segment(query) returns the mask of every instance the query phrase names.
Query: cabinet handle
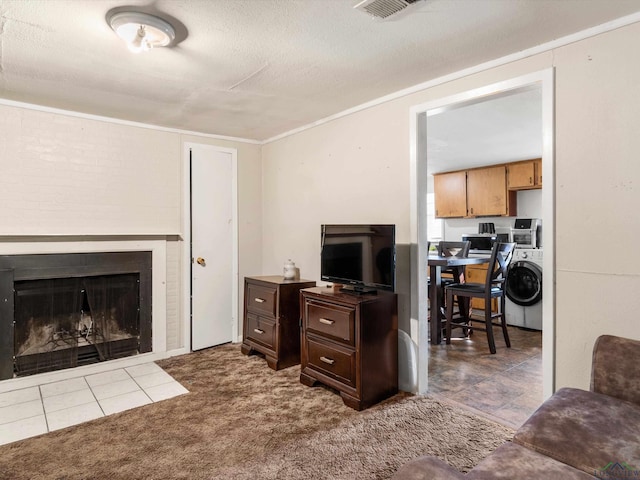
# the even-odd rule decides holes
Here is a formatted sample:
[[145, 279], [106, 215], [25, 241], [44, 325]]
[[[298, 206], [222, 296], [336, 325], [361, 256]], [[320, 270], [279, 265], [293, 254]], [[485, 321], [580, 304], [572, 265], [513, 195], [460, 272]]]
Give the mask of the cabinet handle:
[[333, 365], [335, 362], [335, 360], [322, 356], [320, 358], [321, 361], [330, 365]]
[[335, 323], [335, 321], [330, 319], [322, 318], [321, 319], [320, 317], [319, 322], [327, 325], [331, 325]]
[[254, 302], [263, 303], [267, 300], [257, 297], [253, 299], [256, 301]]
[[533, 182], [532, 177], [529, 177], [529, 184], [531, 184], [532, 186]]
[[255, 328], [257, 329], [254, 329], [254, 332], [258, 334], [264, 334], [264, 330], [259, 329]]

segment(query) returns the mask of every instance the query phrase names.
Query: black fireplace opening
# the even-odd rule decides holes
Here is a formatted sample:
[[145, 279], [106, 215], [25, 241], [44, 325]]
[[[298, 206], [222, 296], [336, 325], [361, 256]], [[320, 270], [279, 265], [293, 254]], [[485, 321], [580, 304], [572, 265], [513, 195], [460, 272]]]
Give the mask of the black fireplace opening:
[[[17, 255], [0, 257], [0, 333], [8, 333], [12, 342], [3, 341], [0, 357], [0, 378], [9, 378], [74, 367], [138, 354], [151, 350], [151, 252], [116, 252], [114, 253], [41, 255]], [[9, 348], [12, 354], [6, 355]]]

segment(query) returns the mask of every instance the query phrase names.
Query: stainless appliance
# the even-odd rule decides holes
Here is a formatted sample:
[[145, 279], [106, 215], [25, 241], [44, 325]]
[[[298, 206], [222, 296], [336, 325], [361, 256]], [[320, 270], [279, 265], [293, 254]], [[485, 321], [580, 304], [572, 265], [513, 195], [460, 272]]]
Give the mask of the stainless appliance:
[[530, 249], [541, 248], [541, 220], [534, 218], [516, 218], [514, 225], [510, 230], [510, 241], [516, 243], [516, 248], [523, 248]]
[[461, 241], [470, 241], [470, 253], [490, 253], [493, 245], [498, 239], [498, 235], [494, 233], [480, 233], [478, 234], [463, 234], [461, 237]]
[[542, 330], [542, 269], [543, 253], [542, 249], [526, 249], [520, 248], [515, 250], [507, 274], [505, 312], [507, 324], [537, 330]]
[[461, 241], [470, 241], [470, 253], [475, 254], [490, 254], [494, 243], [496, 242], [509, 242], [510, 237], [509, 233], [502, 233], [495, 227], [493, 223], [479, 223], [479, 233], [475, 234], [463, 234], [461, 237]]

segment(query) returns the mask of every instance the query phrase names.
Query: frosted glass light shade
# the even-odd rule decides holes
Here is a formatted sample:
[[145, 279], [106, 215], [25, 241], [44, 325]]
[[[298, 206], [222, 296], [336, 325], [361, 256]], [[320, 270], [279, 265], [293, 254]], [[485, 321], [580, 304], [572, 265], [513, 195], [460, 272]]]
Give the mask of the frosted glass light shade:
[[107, 20], [110, 26], [118, 36], [126, 42], [130, 50], [136, 52], [148, 50], [155, 47], [161, 47], [169, 45], [175, 38], [175, 30], [169, 23], [159, 17], [139, 12], [120, 12], [109, 16]]

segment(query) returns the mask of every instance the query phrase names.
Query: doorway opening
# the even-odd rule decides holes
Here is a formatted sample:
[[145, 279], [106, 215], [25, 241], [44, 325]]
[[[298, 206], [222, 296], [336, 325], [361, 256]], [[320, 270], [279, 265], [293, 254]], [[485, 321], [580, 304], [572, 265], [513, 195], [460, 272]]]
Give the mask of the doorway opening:
[[[555, 228], [554, 187], [553, 122], [554, 99], [553, 70], [549, 69], [415, 106], [411, 110], [411, 186], [412, 190], [411, 237], [415, 246], [412, 250], [412, 276], [415, 280], [412, 293], [412, 308], [411, 337], [417, 348], [417, 380], [416, 391], [426, 394], [429, 390], [429, 360], [430, 352], [428, 318], [427, 259], [427, 245], [430, 238], [437, 237], [432, 230], [437, 227], [437, 222], [429, 221], [429, 190], [427, 182], [431, 170], [428, 137], [429, 117], [494, 99], [501, 99], [517, 93], [538, 89], [541, 93], [541, 159], [543, 174], [543, 186], [540, 211], [544, 226], [542, 234], [544, 248], [543, 273], [542, 369], [543, 377], [542, 399], [552, 395], [554, 388], [554, 311], [555, 299], [554, 276], [554, 232]], [[460, 229], [469, 229], [469, 225], [461, 225]], [[476, 224], [484, 219], [475, 219]]]

